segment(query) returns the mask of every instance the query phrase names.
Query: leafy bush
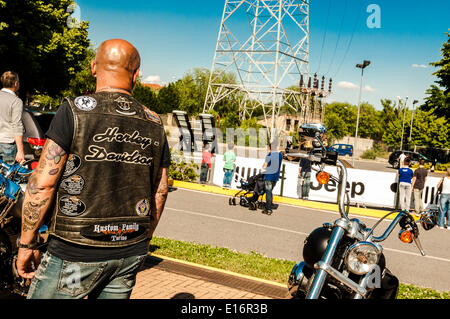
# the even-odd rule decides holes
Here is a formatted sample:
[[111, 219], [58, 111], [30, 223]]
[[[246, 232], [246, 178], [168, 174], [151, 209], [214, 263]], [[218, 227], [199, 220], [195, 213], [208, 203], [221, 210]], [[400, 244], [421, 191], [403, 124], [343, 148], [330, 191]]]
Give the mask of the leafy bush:
[[184, 181], [188, 182], [195, 181], [199, 176], [195, 171], [199, 169], [198, 165], [191, 161], [186, 161], [184, 157], [182, 152], [175, 152], [171, 150], [172, 158], [172, 162], [169, 168], [169, 178], [180, 181]]
[[369, 159], [373, 160], [376, 159], [377, 155], [377, 153], [374, 149], [370, 149], [366, 151], [361, 155], [361, 158], [365, 159]]

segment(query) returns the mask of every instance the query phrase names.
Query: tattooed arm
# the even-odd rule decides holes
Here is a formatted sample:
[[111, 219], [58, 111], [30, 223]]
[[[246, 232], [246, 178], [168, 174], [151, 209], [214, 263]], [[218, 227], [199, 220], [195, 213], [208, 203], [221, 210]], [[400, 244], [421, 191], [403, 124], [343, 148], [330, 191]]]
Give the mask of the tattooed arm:
[[168, 168], [160, 168], [158, 172], [158, 176], [156, 182], [156, 191], [152, 199], [151, 224], [149, 238], [151, 238], [158, 224], [164, 208], [167, 199], [168, 193]]
[[[22, 208], [22, 227], [20, 243], [29, 245], [35, 242], [39, 230], [43, 223], [45, 215], [51, 204], [56, 188], [58, 182], [67, 159], [67, 155], [65, 151], [53, 141], [49, 139], [45, 145], [38, 165], [29, 180], [25, 194], [24, 201]], [[22, 277], [32, 279], [34, 276], [31, 266], [33, 262], [36, 270], [39, 262], [39, 251], [37, 250], [20, 248], [17, 263], [18, 272]]]

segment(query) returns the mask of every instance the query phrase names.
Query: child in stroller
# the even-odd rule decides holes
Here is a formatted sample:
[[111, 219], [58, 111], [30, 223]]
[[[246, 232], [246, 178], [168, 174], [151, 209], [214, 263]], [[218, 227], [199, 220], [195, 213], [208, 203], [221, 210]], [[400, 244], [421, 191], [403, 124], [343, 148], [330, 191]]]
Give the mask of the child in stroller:
[[229, 198], [229, 205], [236, 206], [236, 199], [239, 198], [239, 206], [247, 207], [251, 210], [263, 209], [265, 204], [262, 200], [258, 200], [265, 194], [264, 174], [258, 174], [251, 177], [247, 180], [241, 179], [241, 187], [240, 185], [241, 190], [236, 193], [233, 198]]

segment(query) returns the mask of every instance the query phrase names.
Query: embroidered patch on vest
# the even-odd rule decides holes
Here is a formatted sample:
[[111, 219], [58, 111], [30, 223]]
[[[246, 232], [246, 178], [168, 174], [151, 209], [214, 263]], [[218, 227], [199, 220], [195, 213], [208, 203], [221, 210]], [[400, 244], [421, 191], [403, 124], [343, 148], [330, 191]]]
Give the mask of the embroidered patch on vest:
[[65, 170], [63, 174], [64, 178], [65, 177], [69, 176], [75, 173], [81, 166], [81, 158], [77, 155], [73, 154], [69, 154], [66, 164]]
[[155, 122], [159, 124], [161, 124], [161, 121], [158, 115], [154, 112], [147, 108], [148, 107], [143, 106], [143, 109], [147, 119], [150, 121]]
[[96, 224], [83, 228], [80, 232], [82, 236], [91, 239], [98, 241], [109, 242], [122, 242], [130, 240], [139, 236], [145, 231], [144, 227], [140, 227], [140, 225], [136, 223], [111, 223], [107, 224]]
[[142, 217], [147, 216], [150, 210], [150, 203], [148, 199], [142, 199], [136, 204], [135, 208], [137, 215]]
[[85, 111], [92, 111], [97, 106], [97, 102], [93, 97], [87, 96], [79, 96], [81, 97], [77, 97], [74, 101], [75, 106], [79, 109]]
[[59, 211], [65, 215], [72, 217], [76, 217], [82, 215], [86, 210], [86, 206], [83, 201], [81, 201], [78, 197], [74, 196], [64, 196], [60, 198], [59, 203]]
[[117, 105], [116, 112], [123, 115], [130, 116], [136, 115], [136, 112], [131, 109], [131, 106], [132, 102], [123, 97], [119, 97], [119, 98], [114, 101], [118, 104]]
[[61, 182], [60, 187], [66, 191], [71, 195], [77, 195], [81, 194], [82, 190], [83, 190], [85, 183], [84, 179], [80, 176], [79, 175], [75, 175], [65, 179]]

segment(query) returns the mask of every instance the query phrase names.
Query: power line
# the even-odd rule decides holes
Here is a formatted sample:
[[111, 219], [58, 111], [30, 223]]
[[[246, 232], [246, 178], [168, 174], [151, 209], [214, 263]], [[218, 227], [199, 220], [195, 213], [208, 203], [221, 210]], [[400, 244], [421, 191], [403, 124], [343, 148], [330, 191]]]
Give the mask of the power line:
[[320, 55], [319, 65], [317, 69], [316, 73], [318, 73], [320, 69], [323, 55], [323, 51], [326, 38], [328, 29], [329, 20], [331, 9], [331, 0], [329, 0], [328, 7], [328, 11], [327, 15], [326, 22], [325, 30], [322, 42], [321, 54]]
[[336, 44], [333, 55], [332, 54], [332, 59], [329, 66], [327, 73], [324, 75], [328, 75], [328, 74], [330, 71], [334, 61], [336, 54], [339, 42], [341, 37], [342, 31], [343, 26], [347, 11], [348, 4], [348, 0], [346, 0], [344, 10], [344, 14], [343, 14], [337, 39]]
[[357, 27], [361, 19], [362, 15], [361, 16], [361, 10], [363, 6], [363, 1], [360, 1], [360, 6], [358, 11], [360, 14], [358, 15], [357, 16], [354, 27], [352, 31], [352, 34], [345, 53], [341, 62], [336, 72], [333, 76], [333, 78], [336, 78], [337, 74], [339, 73], [342, 66], [347, 56], [353, 40], [356, 30]]

